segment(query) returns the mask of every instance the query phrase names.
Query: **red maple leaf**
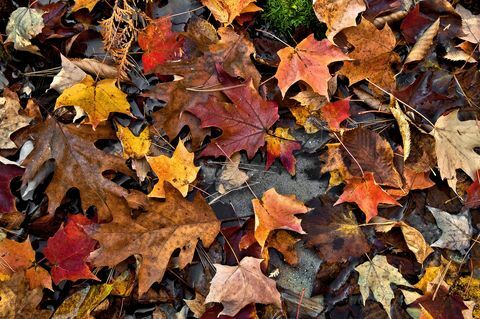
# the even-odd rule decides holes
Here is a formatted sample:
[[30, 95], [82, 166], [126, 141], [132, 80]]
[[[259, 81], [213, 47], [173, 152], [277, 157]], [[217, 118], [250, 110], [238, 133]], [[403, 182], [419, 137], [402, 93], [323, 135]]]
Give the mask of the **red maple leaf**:
[[138, 43], [140, 47], [144, 52], [142, 59], [145, 73], [150, 73], [155, 67], [164, 63], [169, 60], [172, 60], [180, 56], [183, 43], [183, 38], [177, 33], [171, 30], [172, 25], [170, 19], [166, 18], [160, 18], [153, 21], [143, 31], [138, 34]]
[[216, 97], [210, 97], [207, 103], [194, 106], [188, 110], [200, 119], [203, 128], [210, 127], [217, 127], [222, 129], [222, 135], [214, 139], [201, 153], [202, 156], [230, 156], [234, 153], [243, 150], [247, 151], [248, 158], [252, 159], [258, 149], [265, 144], [265, 135], [270, 127], [276, 122], [279, 117], [278, 112], [278, 107], [276, 102], [263, 100], [253, 85], [251, 79], [243, 83], [223, 72], [223, 70], [218, 70], [218, 80], [227, 88], [223, 92], [234, 104], [222, 102], [218, 101]]
[[99, 280], [90, 270], [86, 263], [86, 259], [95, 248], [97, 242], [87, 235], [82, 226], [90, 225], [94, 223], [84, 216], [79, 214], [77, 215], [72, 215], [64, 226], [61, 227], [53, 236], [48, 239], [47, 245], [43, 252], [48, 261], [52, 264], [51, 274], [55, 285], [64, 280], [68, 280], [75, 281], [81, 279], [90, 279]]
[[0, 213], [10, 213], [14, 208], [15, 198], [11, 192], [10, 188], [10, 184], [13, 178], [22, 175], [24, 171], [24, 169], [15, 165], [6, 165], [0, 163]]
[[329, 128], [333, 130], [340, 130], [340, 123], [349, 117], [350, 117], [350, 98], [346, 98], [338, 101], [327, 104], [321, 108], [321, 114], [324, 119], [328, 124]]
[[367, 222], [373, 217], [378, 215], [378, 210], [377, 208], [380, 203], [397, 205], [401, 206], [398, 202], [381, 188], [374, 180], [373, 173], [369, 172], [366, 172], [363, 177], [356, 177], [346, 180], [346, 186], [340, 198], [335, 202], [334, 206], [346, 202], [353, 202], [357, 204], [361, 210], [365, 213]]

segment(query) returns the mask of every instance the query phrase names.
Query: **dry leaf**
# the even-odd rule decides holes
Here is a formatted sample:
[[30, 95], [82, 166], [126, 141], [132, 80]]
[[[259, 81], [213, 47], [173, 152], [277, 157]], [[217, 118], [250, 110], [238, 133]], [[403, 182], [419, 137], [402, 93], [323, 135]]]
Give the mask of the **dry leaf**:
[[150, 132], [148, 127], [143, 129], [138, 136], [134, 135], [128, 127], [124, 127], [120, 125], [117, 125], [117, 136], [120, 141], [122, 145], [124, 158], [128, 158], [139, 159], [144, 158], [149, 152], [152, 142], [150, 138]]
[[62, 68], [58, 74], [54, 77], [52, 83], [50, 84], [50, 88], [55, 90], [60, 93], [61, 93], [66, 89], [80, 82], [85, 78], [87, 74], [68, 59], [61, 54], [60, 56], [61, 58]]
[[225, 25], [230, 25], [236, 17], [240, 15], [251, 3], [257, 0], [201, 0], [202, 4], [206, 6], [212, 13], [216, 20]]
[[429, 28], [425, 30], [423, 34], [419, 37], [417, 41], [409, 53], [404, 62], [404, 64], [410, 63], [415, 61], [419, 61], [425, 58], [433, 43], [433, 40], [437, 34], [440, 26], [440, 19], [438, 18]]
[[404, 152], [403, 158], [405, 162], [410, 155], [411, 145], [411, 133], [410, 129], [409, 120], [403, 112], [395, 98], [393, 96], [389, 96], [391, 100], [389, 108], [397, 123], [400, 131], [403, 143], [403, 154]]
[[224, 165], [219, 177], [219, 181], [217, 183], [217, 189], [220, 194], [224, 194], [231, 190], [241, 187], [247, 180], [248, 182], [249, 176], [245, 172], [239, 169], [241, 157], [240, 153], [234, 153], [230, 158], [225, 165]]
[[29, 41], [39, 34], [40, 34], [44, 26], [43, 15], [45, 12], [39, 9], [36, 9], [24, 7], [20, 7], [11, 13], [6, 29], [6, 33], [8, 36], [4, 43], [13, 42], [15, 50], [27, 51], [33, 53], [37, 53], [40, 49]]
[[480, 43], [480, 15], [473, 15], [469, 10], [464, 8], [462, 5], [458, 4], [454, 10], [462, 17], [462, 31], [465, 35], [459, 36], [459, 38], [472, 43]]
[[196, 318], [200, 318], [206, 310], [205, 301], [205, 297], [200, 294], [201, 293], [196, 292], [195, 295], [195, 299], [191, 300], [184, 299], [184, 301], [187, 305], [188, 307], [193, 313]]
[[16, 148], [15, 143], [10, 139], [10, 135], [21, 128], [26, 126], [30, 123], [31, 119], [29, 116], [21, 115], [18, 113], [21, 108], [20, 102], [17, 94], [11, 91], [7, 87], [3, 91], [3, 97], [0, 97], [0, 148], [5, 149]]
[[468, 210], [456, 215], [451, 214], [434, 207], [426, 206], [435, 218], [438, 227], [441, 229], [442, 233], [441, 237], [430, 246], [435, 247], [446, 248], [452, 250], [458, 250], [465, 252], [470, 247], [470, 243], [472, 239], [472, 234], [473, 230], [471, 222], [471, 218]]

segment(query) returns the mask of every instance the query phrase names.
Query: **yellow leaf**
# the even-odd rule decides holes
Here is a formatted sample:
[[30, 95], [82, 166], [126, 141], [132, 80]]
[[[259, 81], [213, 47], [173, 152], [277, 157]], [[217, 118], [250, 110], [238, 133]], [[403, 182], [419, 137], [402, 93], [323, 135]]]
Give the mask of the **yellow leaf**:
[[132, 158], [139, 159], [144, 157], [148, 154], [151, 144], [150, 133], [148, 128], [145, 128], [137, 137], [132, 133], [129, 128], [118, 125], [117, 136], [121, 142], [123, 150], [123, 154], [124, 158]]
[[130, 110], [130, 106], [126, 98], [128, 96], [115, 86], [116, 79], [105, 79], [96, 83], [91, 76], [87, 75], [81, 82], [69, 88], [64, 90], [62, 94], [57, 98], [55, 109], [65, 106], [71, 105], [80, 107], [87, 113], [89, 120], [88, 124], [92, 124], [94, 130], [98, 124], [108, 119], [110, 113], [115, 112], [131, 115]]
[[184, 197], [187, 195], [189, 186], [196, 178], [200, 167], [196, 167], [193, 162], [194, 158], [194, 154], [189, 152], [185, 147], [182, 141], [180, 140], [171, 158], [163, 155], [155, 157], [147, 157], [148, 162], [157, 176], [159, 180], [148, 196], [151, 197], [165, 198], [164, 183], [166, 181], [171, 183], [175, 188], [179, 190]]
[[425, 273], [418, 283], [415, 284], [415, 287], [421, 290], [425, 293], [426, 293], [428, 284], [431, 282], [434, 282], [439, 283], [438, 279], [441, 273], [443, 272], [444, 268], [443, 266], [431, 266], [433, 267], [428, 267], [425, 269]]
[[98, 2], [100, 0], [75, 0], [75, 3], [73, 7], [72, 8], [72, 12], [78, 11], [79, 10], [83, 8], [87, 8], [89, 12], [90, 11], [91, 11]]
[[252, 12], [257, 11], [262, 8], [250, 6], [249, 5], [257, 0], [202, 0], [202, 4], [206, 6], [212, 13], [216, 20], [227, 25], [231, 24], [235, 18], [244, 12]]

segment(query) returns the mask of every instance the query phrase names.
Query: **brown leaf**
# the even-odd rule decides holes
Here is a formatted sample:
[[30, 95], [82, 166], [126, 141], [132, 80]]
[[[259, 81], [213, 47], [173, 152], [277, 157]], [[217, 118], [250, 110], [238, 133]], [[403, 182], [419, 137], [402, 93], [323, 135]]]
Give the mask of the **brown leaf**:
[[273, 248], [280, 252], [283, 256], [286, 263], [293, 266], [297, 265], [299, 261], [295, 245], [299, 240], [299, 239], [292, 236], [288, 231], [280, 230], [270, 235], [267, 241], [267, 245], [269, 248]]
[[16, 93], [5, 88], [3, 92], [3, 97], [0, 97], [0, 148], [15, 148], [15, 144], [10, 139], [10, 135], [21, 128], [26, 126], [31, 122], [31, 118], [19, 114], [19, 110], [21, 110], [21, 107], [19, 99]]
[[228, 266], [217, 264], [214, 265], [217, 271], [211, 283], [210, 291], [206, 298], [206, 302], [221, 302], [224, 307], [220, 315], [234, 316], [245, 306], [251, 303], [273, 304], [281, 308], [280, 293], [277, 291], [275, 281], [265, 276], [260, 269], [261, 259], [250, 257], [245, 257], [240, 262], [238, 266]]
[[192, 202], [186, 200], [171, 184], [165, 183], [166, 200], [162, 203], [151, 199], [147, 201], [149, 207], [145, 207], [146, 212], [141, 214], [137, 219], [133, 219], [129, 216], [115, 217], [113, 221], [88, 230], [92, 237], [100, 243], [100, 248], [90, 255], [90, 261], [96, 266], [104, 266], [113, 267], [132, 255], [140, 255], [142, 259], [139, 271], [139, 295], [143, 295], [153, 283], [162, 279], [172, 254], [177, 249], [182, 249], [178, 258], [178, 267], [183, 268], [192, 260], [198, 240], [202, 240], [203, 245], [207, 247], [213, 242], [220, 229], [220, 223], [211, 209], [202, 197], [197, 193]]
[[433, 40], [437, 34], [440, 26], [440, 19], [437, 19], [429, 28], [425, 30], [423, 34], [419, 37], [417, 41], [405, 60], [404, 64], [410, 63], [415, 61], [419, 61], [425, 58], [433, 43]]

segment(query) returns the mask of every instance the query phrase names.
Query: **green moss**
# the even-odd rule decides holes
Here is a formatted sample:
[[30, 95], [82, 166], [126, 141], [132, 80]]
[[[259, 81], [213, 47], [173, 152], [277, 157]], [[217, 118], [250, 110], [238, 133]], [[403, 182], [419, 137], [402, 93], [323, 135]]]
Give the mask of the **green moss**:
[[268, 0], [264, 8], [263, 18], [276, 29], [282, 33], [286, 34], [293, 31], [297, 27], [302, 26], [309, 27], [318, 21], [314, 13], [311, 0]]

